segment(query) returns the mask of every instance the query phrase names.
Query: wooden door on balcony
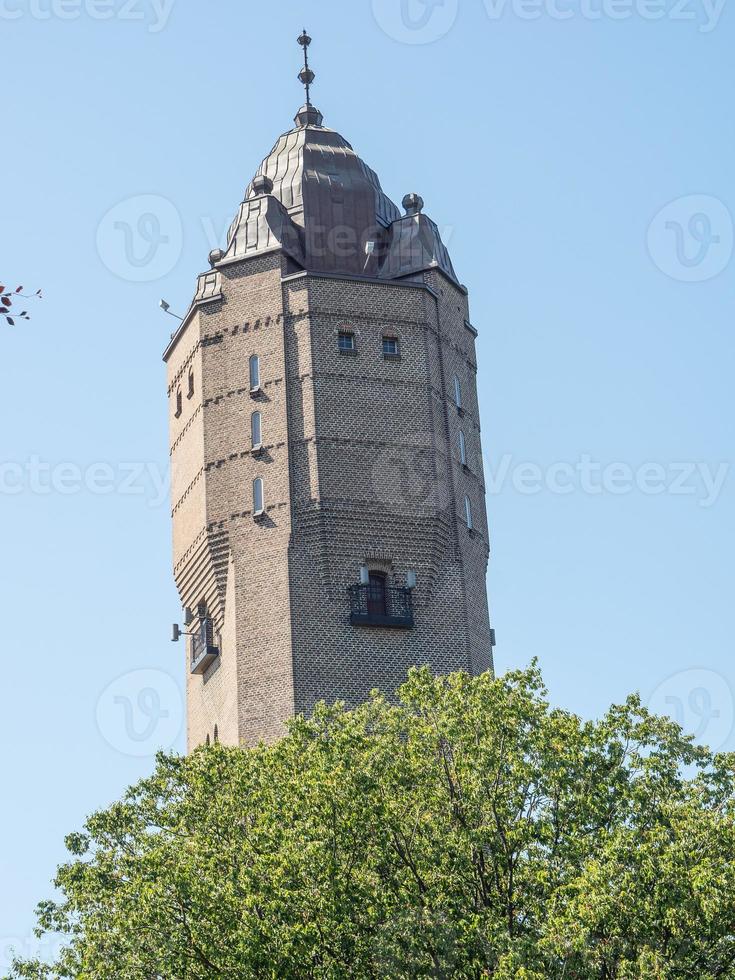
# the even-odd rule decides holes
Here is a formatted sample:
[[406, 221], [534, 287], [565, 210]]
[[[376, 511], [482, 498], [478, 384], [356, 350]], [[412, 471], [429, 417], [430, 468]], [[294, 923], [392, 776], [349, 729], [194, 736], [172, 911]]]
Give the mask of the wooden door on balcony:
[[370, 573], [369, 579], [367, 603], [367, 610], [369, 615], [383, 616], [387, 616], [387, 590], [386, 575], [379, 573]]

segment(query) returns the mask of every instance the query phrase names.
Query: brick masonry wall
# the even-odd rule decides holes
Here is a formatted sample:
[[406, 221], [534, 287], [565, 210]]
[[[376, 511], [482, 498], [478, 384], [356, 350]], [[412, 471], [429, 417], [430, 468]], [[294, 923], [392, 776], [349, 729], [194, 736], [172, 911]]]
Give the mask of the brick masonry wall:
[[[487, 560], [487, 529], [481, 473], [467, 474], [459, 462], [456, 410], [447, 397], [455, 371], [462, 378], [468, 403], [461, 424], [473, 425], [478, 413], [473, 368], [474, 338], [465, 325], [467, 313], [465, 295], [437, 274], [432, 290], [401, 284], [380, 284], [307, 276], [284, 283], [290, 400], [299, 407], [289, 424], [292, 456], [303, 460], [292, 481], [293, 536], [290, 552], [296, 710], [308, 712], [319, 698], [357, 703], [377, 687], [389, 694], [400, 683], [411, 665], [427, 663], [437, 672], [484, 669], [491, 665], [485, 579]], [[350, 625], [348, 587], [357, 582], [363, 562], [388, 571], [391, 584], [404, 585], [409, 568], [418, 572], [414, 630]], [[382, 336], [399, 338], [400, 360], [386, 360], [382, 354]], [[356, 353], [340, 354], [337, 341], [340, 329], [355, 333]], [[464, 493], [472, 497], [476, 529], [471, 536], [464, 522]], [[309, 403], [309, 424], [305, 426], [302, 405]], [[471, 444], [479, 446], [479, 429], [473, 429]]]
[[[474, 337], [467, 327], [466, 295], [437, 272], [428, 273], [421, 284], [390, 284], [306, 275], [285, 276], [281, 256], [276, 252], [221, 266], [222, 299], [198, 306], [168, 356], [175, 574], [183, 606], [207, 602], [222, 654], [204, 676], [187, 673], [188, 741], [190, 749], [218, 731], [223, 742], [248, 744], [282, 735], [285, 720], [322, 699], [358, 703], [377, 687], [390, 694], [413, 664], [428, 664], [437, 672], [486, 669], [492, 665], [485, 581], [488, 544], [476, 393]], [[414, 630], [351, 626], [348, 587], [357, 582], [363, 562], [388, 573], [390, 583], [404, 586], [408, 569], [417, 571]], [[262, 412], [262, 452], [250, 451], [251, 412]], [[261, 392], [251, 394], [247, 367], [252, 354], [260, 355]], [[252, 481], [263, 478], [266, 509], [262, 517], [253, 515]], [[341, 328], [355, 332], [356, 354], [340, 355], [336, 339]], [[400, 359], [386, 359], [381, 349], [384, 334], [399, 338]], [[471, 498], [475, 529], [471, 534], [464, 522], [464, 494]], [[463, 413], [453, 403], [454, 374], [462, 381]], [[467, 440], [468, 467], [459, 462], [459, 427]], [[175, 417], [177, 388], [183, 391], [183, 413]], [[191, 371], [195, 391], [187, 399]]]

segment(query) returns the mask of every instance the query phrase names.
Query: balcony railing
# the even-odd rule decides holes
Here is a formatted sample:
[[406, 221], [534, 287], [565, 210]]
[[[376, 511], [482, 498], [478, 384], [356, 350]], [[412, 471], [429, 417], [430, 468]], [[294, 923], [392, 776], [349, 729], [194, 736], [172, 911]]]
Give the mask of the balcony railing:
[[412, 590], [404, 588], [386, 586], [377, 589], [371, 584], [356, 584], [349, 587], [352, 625], [371, 626], [378, 626], [408, 629], [414, 627]]
[[219, 655], [219, 647], [215, 645], [212, 622], [209, 618], [202, 620], [198, 628], [191, 635], [191, 673], [198, 674], [204, 673]]

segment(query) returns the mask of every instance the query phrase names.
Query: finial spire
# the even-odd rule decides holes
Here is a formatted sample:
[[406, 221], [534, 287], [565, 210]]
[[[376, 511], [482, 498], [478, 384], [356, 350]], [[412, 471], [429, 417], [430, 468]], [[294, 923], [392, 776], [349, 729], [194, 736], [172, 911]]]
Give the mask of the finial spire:
[[298, 76], [300, 80], [305, 87], [306, 93], [306, 106], [311, 108], [310, 93], [310, 87], [315, 78], [314, 72], [310, 69], [308, 61], [308, 47], [312, 40], [304, 27], [303, 33], [298, 37], [298, 43], [303, 47], [304, 61], [304, 67], [300, 72]]

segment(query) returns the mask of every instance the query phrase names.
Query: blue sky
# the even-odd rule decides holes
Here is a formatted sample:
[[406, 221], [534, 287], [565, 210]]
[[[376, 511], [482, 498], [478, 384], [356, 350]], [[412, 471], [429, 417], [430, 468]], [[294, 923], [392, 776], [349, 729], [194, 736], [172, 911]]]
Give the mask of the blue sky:
[[161, 355], [174, 322], [156, 307], [161, 295], [183, 312], [210, 249], [219, 243], [254, 170], [300, 105], [298, 34], [305, 23], [313, 37], [314, 103], [378, 173], [393, 200], [417, 190], [448, 240], [455, 266], [470, 291], [472, 319], [478, 330], [483, 435], [493, 551], [489, 585], [500, 672], [539, 657], [554, 702], [593, 717], [634, 689], [720, 747], [733, 747], [732, 589], [734, 344], [732, 326], [733, 12], [714, 0], [371, 0], [250, 6], [238, 0], [0, 0], [3, 112], [1, 282], [45, 290], [42, 302], [29, 301], [30, 322], [0, 327], [0, 538], [4, 608], [0, 730], [4, 799], [0, 814], [0, 966], [8, 944], [30, 950], [33, 910], [63, 853], [63, 836], [150, 769], [156, 743], [181, 748], [183, 651], [167, 638], [179, 611], [170, 566], [165, 378]]

